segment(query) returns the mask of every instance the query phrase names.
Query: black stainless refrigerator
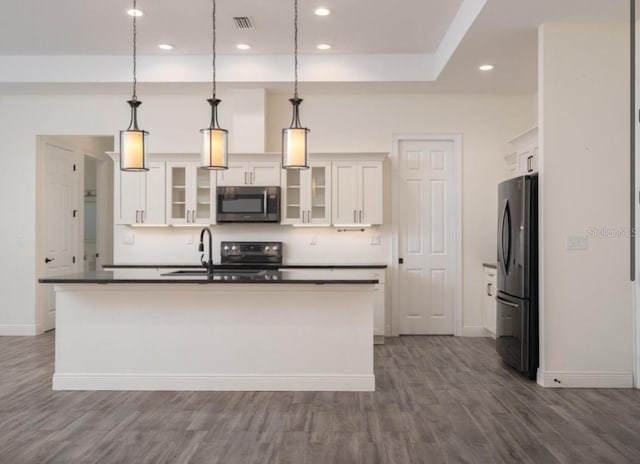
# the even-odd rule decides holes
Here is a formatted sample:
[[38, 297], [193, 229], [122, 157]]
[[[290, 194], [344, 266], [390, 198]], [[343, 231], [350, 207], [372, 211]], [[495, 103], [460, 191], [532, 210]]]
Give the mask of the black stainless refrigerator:
[[511, 179], [499, 184], [498, 239], [497, 293], [496, 297], [497, 311], [496, 348], [503, 361], [531, 379], [535, 379], [538, 365], [538, 348], [539, 344], [538, 327], [538, 177], [534, 174]]

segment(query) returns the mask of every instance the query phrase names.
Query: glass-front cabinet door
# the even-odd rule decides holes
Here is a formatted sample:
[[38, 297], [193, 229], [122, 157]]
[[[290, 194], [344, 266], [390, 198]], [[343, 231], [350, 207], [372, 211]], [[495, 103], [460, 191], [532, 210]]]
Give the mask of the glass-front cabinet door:
[[214, 208], [215, 202], [214, 198], [215, 192], [215, 171], [204, 169], [198, 166], [194, 166], [194, 175], [195, 179], [194, 186], [194, 201], [191, 218], [193, 223], [207, 224], [211, 224], [215, 223], [215, 217]]
[[166, 216], [167, 224], [215, 224], [215, 219], [214, 197], [215, 193], [215, 171], [211, 171], [200, 168], [198, 162], [188, 163], [178, 163], [171, 162], [167, 163], [166, 184], [167, 199], [166, 206]]
[[186, 223], [188, 206], [187, 203], [187, 178], [188, 172], [186, 166], [172, 163], [167, 163], [166, 180], [167, 184], [166, 193], [167, 197], [166, 204], [166, 220], [168, 224], [177, 224]]
[[331, 191], [330, 178], [331, 166], [330, 162], [311, 163], [309, 170], [282, 170], [282, 213], [281, 224], [314, 224], [319, 225], [330, 224], [331, 216], [330, 210], [331, 198]]
[[301, 170], [283, 170], [282, 174], [283, 184], [281, 188], [282, 192], [281, 219], [281, 223], [286, 224], [298, 224], [302, 223], [302, 198], [303, 196], [301, 190], [302, 182], [305, 172]]
[[308, 178], [308, 190], [307, 223], [321, 225], [330, 224], [331, 220], [330, 206], [331, 204], [331, 191], [330, 178], [331, 166], [329, 161], [325, 163], [316, 163], [312, 164], [307, 172]]

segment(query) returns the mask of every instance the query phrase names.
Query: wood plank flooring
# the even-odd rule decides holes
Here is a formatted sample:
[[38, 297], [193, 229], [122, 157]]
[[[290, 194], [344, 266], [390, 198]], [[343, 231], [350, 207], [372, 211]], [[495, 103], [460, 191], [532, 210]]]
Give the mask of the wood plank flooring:
[[501, 364], [489, 339], [436, 337], [404, 337], [387, 339], [386, 344], [375, 346], [376, 393], [288, 392], [52, 392], [54, 336], [50, 333], [36, 337], [0, 337], [0, 464], [61, 463], [292, 463], [402, 464], [407, 463], [640, 463], [640, 390], [549, 390], [523, 379]]

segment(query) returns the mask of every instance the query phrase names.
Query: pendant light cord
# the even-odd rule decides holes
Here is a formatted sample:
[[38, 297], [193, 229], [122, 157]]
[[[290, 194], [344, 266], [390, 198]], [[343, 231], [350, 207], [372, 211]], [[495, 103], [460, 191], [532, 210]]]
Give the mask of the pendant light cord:
[[212, 0], [212, 94], [214, 101], [216, 97], [216, 1]]
[[135, 101], [137, 100], [136, 90], [137, 84], [137, 69], [136, 65], [137, 51], [137, 27], [136, 22], [137, 10], [136, 5], [137, 7], [137, 1], [133, 0], [133, 61], [133, 91], [132, 100]]
[[298, 99], [298, 0], [295, 0], [294, 3], [294, 98]]

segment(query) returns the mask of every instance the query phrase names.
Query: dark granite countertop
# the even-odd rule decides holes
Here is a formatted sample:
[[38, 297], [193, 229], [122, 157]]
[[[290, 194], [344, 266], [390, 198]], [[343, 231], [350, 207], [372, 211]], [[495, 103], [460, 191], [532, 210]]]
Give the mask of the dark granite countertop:
[[123, 270], [88, 272], [39, 279], [39, 283], [52, 284], [196, 284], [313, 284], [317, 285], [330, 284], [379, 284], [378, 280], [369, 273], [363, 271], [362, 274], [347, 278], [332, 278], [330, 271], [320, 270], [314, 273], [297, 274], [295, 270], [282, 270], [277, 280], [269, 280], [259, 277], [250, 278], [242, 274], [231, 277], [230, 273], [218, 274], [214, 272], [213, 279], [204, 274], [198, 275], [186, 275], [163, 273], [131, 269], [121, 269]]
[[496, 269], [497, 267], [497, 263], [483, 263], [483, 267], [486, 267]]
[[[386, 264], [281, 264], [283, 265], [273, 266], [281, 269], [385, 269], [389, 266]], [[119, 269], [180, 269], [201, 268], [196, 264], [107, 264], [102, 266], [104, 270]], [[222, 266], [219, 264], [215, 264], [215, 266]], [[232, 265], [228, 265], [224, 267], [229, 267]]]

